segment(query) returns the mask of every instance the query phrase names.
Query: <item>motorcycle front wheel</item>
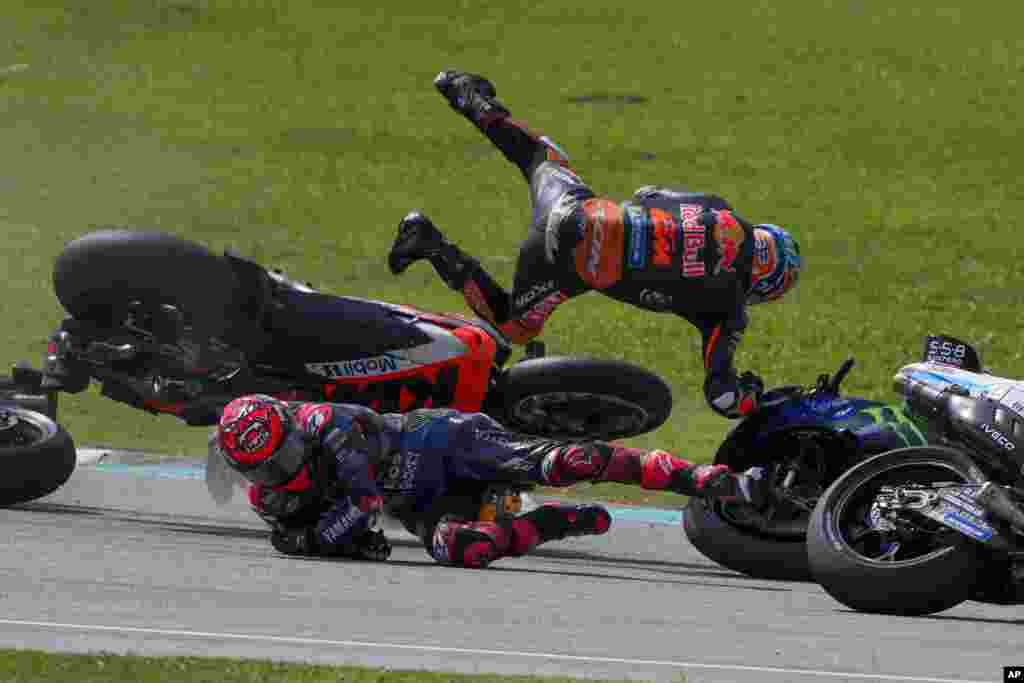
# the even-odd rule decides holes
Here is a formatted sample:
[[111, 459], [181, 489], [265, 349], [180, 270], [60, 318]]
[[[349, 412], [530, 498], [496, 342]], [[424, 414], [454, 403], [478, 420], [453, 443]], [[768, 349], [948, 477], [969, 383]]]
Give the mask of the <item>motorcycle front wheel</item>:
[[672, 397], [670, 388], [660, 377], [640, 367], [621, 361], [562, 356], [553, 356], [526, 360], [512, 365], [503, 372], [498, 383], [504, 415], [500, 417], [510, 428], [523, 433], [562, 439], [613, 439], [634, 436], [654, 430], [666, 421], [672, 410]]
[[0, 508], [34, 500], [54, 492], [69, 479], [76, 466], [76, 451], [70, 435], [48, 416], [38, 412], [8, 405], [0, 405]]
[[[766, 508], [757, 511], [745, 505], [692, 498], [684, 513], [684, 529], [689, 541], [706, 557], [727, 568], [761, 579], [795, 581], [811, 581], [805, 542], [810, 513], [821, 494], [850, 463], [860, 457], [859, 453], [831, 432], [815, 428], [795, 428], [779, 433], [755, 449], [744, 440], [737, 443], [726, 442], [716, 456], [714, 463], [727, 465], [737, 472], [752, 466], [762, 467], [771, 481], [773, 491], [779, 493]], [[784, 483], [789, 477], [793, 479], [787, 488]]]
[[684, 511], [683, 526], [689, 541], [706, 557], [725, 567], [758, 579], [789, 581], [811, 581], [811, 575], [807, 565], [804, 535], [798, 532], [784, 536], [780, 534], [772, 536], [755, 532], [737, 522], [736, 516], [745, 514], [752, 519], [758, 513], [748, 512], [738, 505], [731, 507], [707, 499], [691, 498]]
[[860, 611], [905, 615], [924, 615], [946, 610], [968, 599], [978, 578], [982, 560], [979, 546], [958, 532], [930, 520], [891, 523], [881, 517], [877, 499], [883, 487], [927, 487], [946, 482], [953, 484], [983, 483], [984, 477], [968, 456], [952, 449], [936, 447], [914, 447], [890, 451], [873, 457], [848, 471], [825, 492], [812, 513], [807, 542], [808, 562], [814, 578], [828, 593], [844, 605]]

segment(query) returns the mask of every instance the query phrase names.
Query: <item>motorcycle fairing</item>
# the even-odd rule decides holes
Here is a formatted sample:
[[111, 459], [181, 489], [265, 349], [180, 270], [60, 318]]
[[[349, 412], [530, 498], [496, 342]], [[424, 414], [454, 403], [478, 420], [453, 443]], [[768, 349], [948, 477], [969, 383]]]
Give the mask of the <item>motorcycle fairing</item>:
[[902, 405], [852, 397], [840, 397], [830, 394], [813, 394], [792, 399], [763, 410], [753, 417], [743, 421], [727, 438], [718, 451], [721, 456], [738, 447], [751, 452], [767, 445], [779, 434], [796, 429], [816, 429], [852, 438], [852, 446], [866, 453], [878, 453], [897, 448], [926, 444], [927, 439], [920, 427]]
[[431, 344], [433, 338], [416, 326], [414, 316], [377, 303], [346, 297], [291, 290], [284, 290], [275, 295], [279, 304], [267, 317], [265, 323], [269, 338], [253, 361], [279, 367], [297, 368], [310, 364], [335, 363], [377, 357], [383, 354]]
[[1024, 382], [985, 373], [972, 372], [944, 364], [932, 362], [919, 362], [903, 366], [894, 377], [894, 382], [906, 393], [911, 385], [915, 383], [923, 384], [934, 389], [936, 393], [953, 386], [961, 387], [973, 398], [985, 397], [1008, 405], [1012, 408], [1016, 404], [1015, 412], [1024, 416]]
[[449, 331], [430, 323], [415, 321], [410, 324], [426, 338], [425, 343], [403, 348], [382, 351], [376, 354], [352, 359], [341, 359], [329, 362], [305, 362], [306, 371], [330, 379], [345, 379], [359, 377], [367, 379], [400, 376], [423, 366], [446, 362], [467, 353], [467, 345]]
[[366, 405], [380, 412], [406, 412], [414, 408], [451, 407], [461, 411], [472, 412], [481, 410], [490, 385], [490, 379], [495, 360], [496, 348], [495, 340], [480, 328], [468, 326], [453, 329], [450, 334], [466, 350], [462, 354], [442, 361], [413, 367], [396, 373], [369, 378], [353, 377], [333, 379], [324, 385], [326, 399], [337, 402], [351, 402]]
[[857, 437], [858, 441], [872, 452], [879, 452], [893, 448], [925, 444], [925, 438], [917, 426], [899, 405], [860, 398], [843, 398], [832, 395], [812, 396], [784, 403], [762, 424], [761, 435], [766, 437], [776, 432], [797, 427], [817, 427], [834, 432], [848, 432]]
[[467, 411], [480, 410], [489, 385], [491, 371], [496, 361], [499, 340], [471, 320], [423, 312], [411, 307], [297, 290], [281, 290], [276, 295], [280, 305], [268, 320], [272, 342], [258, 358], [260, 365], [285, 370], [321, 383], [326, 400], [358, 403], [382, 411], [404, 412], [413, 408], [448, 406]]

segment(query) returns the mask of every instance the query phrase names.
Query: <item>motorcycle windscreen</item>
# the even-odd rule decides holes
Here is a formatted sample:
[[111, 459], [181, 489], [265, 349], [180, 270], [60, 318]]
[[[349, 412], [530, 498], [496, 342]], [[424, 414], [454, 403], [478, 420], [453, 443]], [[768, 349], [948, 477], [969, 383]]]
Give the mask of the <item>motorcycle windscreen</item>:
[[923, 362], [932, 362], [948, 365], [972, 372], [983, 372], [978, 352], [969, 344], [949, 335], [930, 335], [926, 338], [922, 358]]

